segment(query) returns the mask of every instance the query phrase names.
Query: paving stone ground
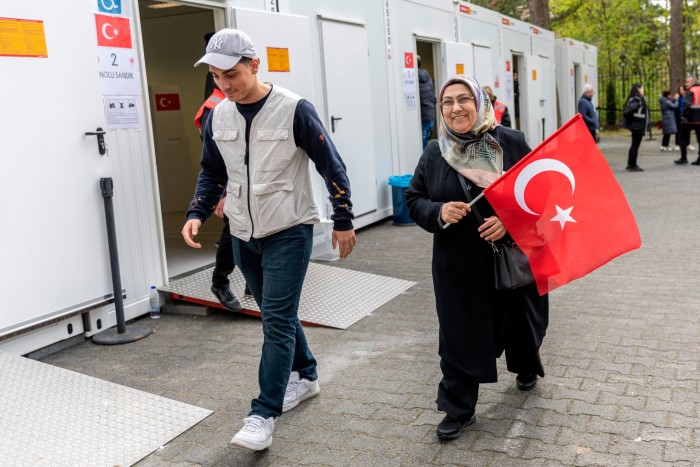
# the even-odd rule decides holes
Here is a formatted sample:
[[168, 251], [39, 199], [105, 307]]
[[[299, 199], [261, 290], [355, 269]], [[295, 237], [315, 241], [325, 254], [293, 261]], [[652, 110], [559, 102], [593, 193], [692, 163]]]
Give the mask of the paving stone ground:
[[175, 467], [257, 465], [399, 466], [404, 465], [532, 466], [700, 466], [700, 297], [697, 280], [700, 270], [700, 167], [673, 165], [678, 153], [660, 153], [660, 137], [642, 144], [639, 161], [645, 173], [625, 172], [628, 136], [603, 136], [600, 146], [627, 195], [641, 230], [643, 248], [618, 258], [593, 273], [552, 293], [549, 331], [541, 351], [547, 375], [531, 393], [519, 392], [503, 361], [499, 361], [499, 383], [482, 385], [475, 424], [454, 442], [439, 443], [433, 430], [442, 417], [433, 403], [440, 376], [437, 351], [438, 330], [430, 270], [431, 236], [416, 226], [395, 226], [388, 220], [358, 231], [358, 245], [351, 257], [336, 266], [414, 281], [418, 284], [346, 330], [307, 327], [307, 335], [318, 362], [322, 394], [278, 418], [272, 448], [259, 454], [239, 450], [228, 445], [257, 393], [257, 369], [262, 338], [260, 320], [226, 312], [200, 317], [164, 314], [159, 321], [145, 320], [156, 332], [142, 341], [122, 346], [97, 346], [88, 341], [43, 358], [44, 362], [215, 411], [215, 413], [136, 465], [140, 467]]

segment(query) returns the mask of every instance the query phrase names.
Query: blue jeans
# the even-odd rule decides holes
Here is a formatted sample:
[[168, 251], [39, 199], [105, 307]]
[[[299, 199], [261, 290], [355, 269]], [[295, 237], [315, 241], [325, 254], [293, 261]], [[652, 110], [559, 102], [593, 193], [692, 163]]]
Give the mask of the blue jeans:
[[434, 127], [435, 121], [433, 120], [429, 120], [431, 121], [423, 121], [422, 124], [422, 133], [423, 149], [424, 151], [426, 147], [432, 133], [432, 131]]
[[312, 380], [317, 379], [316, 362], [308, 346], [298, 315], [298, 307], [303, 284], [311, 253], [313, 237], [313, 225], [300, 224], [277, 233], [258, 239], [252, 238], [247, 243], [233, 236], [233, 246], [235, 261], [243, 275], [261, 311], [264, 338], [258, 375], [260, 395], [252, 401], [249, 415], [258, 415], [264, 418], [281, 416], [285, 391], [291, 371], [299, 371], [300, 377]]

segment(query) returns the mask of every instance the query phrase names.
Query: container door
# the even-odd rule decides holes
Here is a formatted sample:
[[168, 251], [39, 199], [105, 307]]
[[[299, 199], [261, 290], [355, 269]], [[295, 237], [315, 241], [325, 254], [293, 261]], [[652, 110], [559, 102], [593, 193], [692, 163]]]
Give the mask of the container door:
[[444, 81], [448, 78], [457, 74], [466, 74], [474, 76], [474, 59], [473, 48], [471, 44], [458, 43], [443, 41], [443, 67]]
[[0, 237], [0, 335], [57, 317], [91, 304], [101, 303], [112, 292], [103, 200], [100, 188], [100, 178], [112, 176], [111, 158], [99, 154], [97, 137], [84, 134], [106, 126], [98, 77], [95, 1], [77, 0], [71, 3], [24, 0], [20, 2], [5, 2], [0, 20], [0, 101], [4, 110], [0, 113], [0, 138], [3, 153], [0, 172], [0, 195], [4, 201], [3, 222]]
[[480, 46], [474, 45], [473, 49], [474, 59], [474, 76], [481, 86], [490, 86], [495, 94], [498, 96], [500, 89], [500, 84], [498, 78], [493, 69], [493, 50], [489, 47]]
[[326, 125], [331, 137], [346, 165], [352, 191], [353, 213], [357, 216], [377, 210], [377, 187], [374, 146], [374, 131], [371, 95], [367, 32], [365, 26], [335, 21], [321, 20], [323, 61], [326, 95]]
[[521, 129], [524, 133], [528, 144], [533, 148], [543, 140], [543, 123], [546, 123], [544, 112], [546, 100], [542, 92], [543, 75], [544, 75], [540, 57], [530, 56], [522, 56], [522, 70], [519, 77], [520, 82], [521, 102], [520, 113], [521, 125]]

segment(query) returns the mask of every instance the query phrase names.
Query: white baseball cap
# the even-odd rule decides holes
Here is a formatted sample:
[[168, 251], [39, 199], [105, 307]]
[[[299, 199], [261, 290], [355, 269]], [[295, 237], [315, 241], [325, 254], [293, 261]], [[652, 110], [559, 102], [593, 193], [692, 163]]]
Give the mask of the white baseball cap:
[[232, 28], [225, 28], [215, 33], [210, 39], [206, 48], [206, 53], [200, 60], [195, 63], [195, 67], [201, 64], [207, 64], [223, 70], [227, 70], [232, 68], [239, 62], [242, 57], [255, 58], [256, 54], [252, 39], [245, 33], [239, 30]]

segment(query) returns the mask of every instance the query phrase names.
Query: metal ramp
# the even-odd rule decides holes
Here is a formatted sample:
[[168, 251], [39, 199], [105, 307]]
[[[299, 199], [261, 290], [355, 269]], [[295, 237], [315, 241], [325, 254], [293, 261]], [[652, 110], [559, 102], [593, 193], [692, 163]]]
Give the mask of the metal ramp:
[[132, 465], [158, 449], [211, 414], [212, 411], [165, 398], [18, 356], [0, 352], [0, 386], [2, 390], [0, 401], [0, 466], [26, 466], [35, 465], [75, 467], [107, 467]]
[[[306, 325], [317, 325], [345, 329], [414, 285], [414, 282], [314, 263], [310, 263], [301, 296], [299, 310], [299, 319]], [[161, 291], [170, 292], [172, 299], [197, 303], [217, 308], [222, 308], [210, 290], [213, 267], [171, 282], [169, 285], [161, 287]], [[240, 301], [243, 308], [243, 313], [260, 317], [260, 310], [252, 297], [244, 295], [245, 281], [237, 267], [230, 277], [232, 291]]]

